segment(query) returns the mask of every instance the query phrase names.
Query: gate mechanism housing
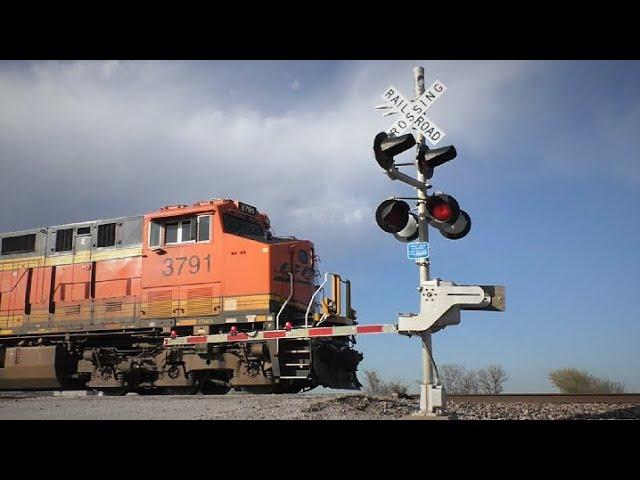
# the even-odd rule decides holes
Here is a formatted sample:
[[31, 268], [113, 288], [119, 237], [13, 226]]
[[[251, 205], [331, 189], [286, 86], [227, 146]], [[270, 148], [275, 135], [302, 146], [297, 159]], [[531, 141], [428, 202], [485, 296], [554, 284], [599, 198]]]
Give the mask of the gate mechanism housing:
[[449, 325], [454, 325], [460, 323], [460, 310], [472, 310], [505, 311], [505, 287], [494, 285], [487, 286], [465, 285], [460, 285], [435, 278], [435, 279], [421, 282], [420, 314], [399, 314], [398, 333], [410, 335], [414, 333], [435, 332]]

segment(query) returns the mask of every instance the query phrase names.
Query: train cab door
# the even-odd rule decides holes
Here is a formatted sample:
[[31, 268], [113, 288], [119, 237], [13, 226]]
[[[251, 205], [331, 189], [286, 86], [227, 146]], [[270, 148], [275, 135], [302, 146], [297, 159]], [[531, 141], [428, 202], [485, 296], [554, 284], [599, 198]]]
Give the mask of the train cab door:
[[142, 282], [143, 294], [143, 318], [151, 320], [155, 318], [175, 318], [178, 325], [194, 325], [203, 318], [211, 319], [221, 313], [222, 283], [214, 267], [212, 212], [201, 213], [178, 208], [174, 215], [147, 220], [145, 227], [146, 244], [143, 250], [143, 278]]
[[[92, 294], [92, 280], [93, 276], [92, 253], [92, 239], [89, 227], [77, 228], [77, 233], [74, 239], [73, 252], [73, 276], [69, 301], [73, 308], [77, 309], [79, 318], [83, 320], [91, 320], [93, 315], [93, 309], [91, 304]], [[69, 308], [69, 315], [73, 311]]]

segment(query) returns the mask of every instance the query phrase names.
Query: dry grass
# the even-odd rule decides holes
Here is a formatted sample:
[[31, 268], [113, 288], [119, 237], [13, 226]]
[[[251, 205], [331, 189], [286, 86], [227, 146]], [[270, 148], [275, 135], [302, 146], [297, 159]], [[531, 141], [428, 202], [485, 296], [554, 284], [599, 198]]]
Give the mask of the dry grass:
[[440, 369], [440, 379], [447, 393], [452, 394], [497, 394], [502, 393], [504, 383], [508, 378], [507, 374], [501, 366], [497, 365], [490, 365], [484, 368], [467, 370], [465, 367], [455, 364], [445, 364]]
[[403, 382], [395, 381], [386, 382], [381, 379], [377, 371], [373, 370], [365, 370], [365, 376], [364, 391], [370, 395], [387, 396], [395, 394], [400, 398], [404, 398], [408, 396], [409, 385]]
[[549, 379], [561, 393], [570, 394], [607, 394], [624, 393], [625, 387], [623, 383], [595, 377], [585, 370], [581, 370], [572, 368], [564, 368], [549, 372]]

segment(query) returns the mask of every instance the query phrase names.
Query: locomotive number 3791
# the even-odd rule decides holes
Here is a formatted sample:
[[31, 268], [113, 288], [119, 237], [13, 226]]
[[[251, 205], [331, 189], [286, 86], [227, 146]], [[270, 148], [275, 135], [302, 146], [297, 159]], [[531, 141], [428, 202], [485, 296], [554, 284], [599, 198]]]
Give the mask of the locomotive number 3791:
[[[163, 262], [164, 268], [161, 273], [165, 276], [170, 276], [175, 274], [179, 275], [188, 273], [191, 274], [197, 274], [200, 270], [203, 262], [201, 260], [199, 256], [193, 255], [195, 256], [186, 257], [166, 258]], [[207, 272], [210, 272], [211, 262], [211, 255], [208, 255], [202, 259], [206, 264]]]

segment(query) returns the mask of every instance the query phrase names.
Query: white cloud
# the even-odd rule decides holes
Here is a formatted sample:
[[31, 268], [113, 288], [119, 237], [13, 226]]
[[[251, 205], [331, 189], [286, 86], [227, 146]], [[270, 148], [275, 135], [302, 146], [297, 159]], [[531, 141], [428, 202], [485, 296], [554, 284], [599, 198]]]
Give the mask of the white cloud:
[[291, 90], [296, 92], [300, 90], [301, 88], [301, 84], [299, 80], [295, 79], [289, 84], [289, 87]]
[[[244, 108], [230, 106], [210, 92], [229, 91], [234, 82], [218, 81], [213, 62], [210, 76], [193, 77], [193, 64], [178, 62], [42, 62], [11, 75], [0, 68], [0, 151], [3, 164], [0, 195], [24, 205], [21, 212], [3, 211], [0, 222], [21, 227], [101, 216], [140, 213], [166, 204], [220, 196], [243, 199], [267, 210], [279, 232], [297, 228], [305, 235], [331, 235], [349, 225], [350, 230], [371, 222], [376, 203], [393, 192], [411, 193], [401, 184], [387, 182], [371, 158], [372, 137], [393, 121], [373, 110], [383, 88], [392, 82], [410, 94], [411, 72], [406, 64], [368, 62], [345, 64], [340, 83], [279, 115], [256, 107]], [[450, 89], [434, 108], [432, 116], [454, 140], [464, 139], [464, 145], [480, 149], [490, 141], [488, 134], [501, 120], [502, 105], [510, 99], [503, 91], [505, 84], [515, 81], [533, 67], [523, 64], [453, 63], [433, 66]], [[436, 77], [428, 70], [427, 82]], [[28, 189], [21, 179], [29, 176]], [[42, 209], [42, 199], [47, 198], [47, 208]]]

